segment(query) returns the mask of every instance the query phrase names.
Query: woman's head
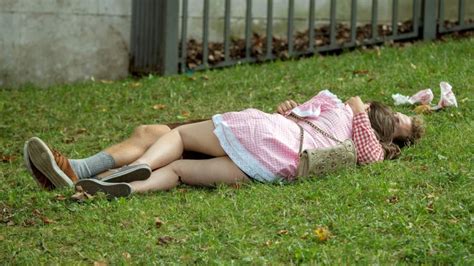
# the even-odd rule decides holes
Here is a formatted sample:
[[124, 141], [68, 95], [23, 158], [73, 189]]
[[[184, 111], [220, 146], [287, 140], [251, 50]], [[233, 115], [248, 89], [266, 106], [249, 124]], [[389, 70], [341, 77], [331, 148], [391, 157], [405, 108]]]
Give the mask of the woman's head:
[[410, 117], [399, 112], [395, 113], [389, 107], [377, 102], [372, 102], [369, 104], [368, 113], [369, 119], [377, 137], [381, 143], [385, 151], [385, 159], [392, 159], [397, 157], [400, 153], [400, 148], [404, 146], [409, 145], [417, 141], [424, 133], [424, 129], [423, 122], [420, 117]]

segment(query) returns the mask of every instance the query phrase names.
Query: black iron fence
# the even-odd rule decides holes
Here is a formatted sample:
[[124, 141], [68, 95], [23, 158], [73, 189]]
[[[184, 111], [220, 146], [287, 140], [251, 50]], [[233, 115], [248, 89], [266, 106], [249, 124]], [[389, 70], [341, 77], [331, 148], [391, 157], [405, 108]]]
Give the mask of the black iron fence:
[[[315, 28], [315, 0], [309, 0], [308, 19], [308, 30], [295, 33], [295, 0], [288, 0], [287, 29], [286, 40], [276, 38], [273, 33], [273, 0], [267, 0], [267, 10], [265, 36], [252, 32], [252, 0], [246, 0], [245, 25], [244, 39], [231, 40], [231, 0], [225, 0], [223, 43], [209, 42], [210, 0], [202, 0], [203, 6], [202, 41], [188, 40], [189, 0], [133, 0], [132, 11], [131, 52], [130, 71], [137, 74], [154, 73], [165, 75], [188, 71], [222, 67], [238, 64], [302, 56], [360, 46], [377, 44], [389, 41], [400, 41], [410, 39], [432, 40], [441, 34], [474, 29], [474, 20], [465, 18], [466, 0], [458, 0], [458, 19], [454, 22], [445, 21], [446, 0], [412, 0], [411, 19], [402, 24], [399, 20], [399, 0], [392, 0], [391, 24], [379, 25], [378, 20], [378, 0], [372, 0], [371, 18], [370, 23], [362, 26], [358, 23], [357, 0], [351, 0], [350, 21], [347, 27], [336, 21], [337, 0], [330, 0], [329, 22], [327, 26]], [[474, 1], [468, 1], [473, 6]]]

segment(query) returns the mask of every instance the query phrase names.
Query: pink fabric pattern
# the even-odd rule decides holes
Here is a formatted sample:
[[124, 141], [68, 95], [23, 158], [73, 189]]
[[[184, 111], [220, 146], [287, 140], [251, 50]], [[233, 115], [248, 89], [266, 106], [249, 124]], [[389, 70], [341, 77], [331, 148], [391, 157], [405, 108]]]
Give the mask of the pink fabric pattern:
[[[214, 116], [213, 120], [216, 128], [214, 132], [218, 138], [223, 148], [229, 156], [242, 170], [255, 179], [266, 182], [282, 179], [293, 180], [296, 174], [296, 170], [299, 160], [299, 153], [300, 131], [295, 122], [278, 113], [270, 114], [254, 109], [247, 109], [239, 112], [231, 112]], [[337, 139], [344, 140], [352, 137], [352, 124], [353, 114], [351, 108], [343, 103], [333, 94], [326, 90], [292, 110], [295, 114], [312, 122], [322, 129], [332, 134]], [[330, 147], [336, 144], [334, 141], [316, 132], [307, 124], [300, 122], [301, 127], [305, 128], [303, 149]]]

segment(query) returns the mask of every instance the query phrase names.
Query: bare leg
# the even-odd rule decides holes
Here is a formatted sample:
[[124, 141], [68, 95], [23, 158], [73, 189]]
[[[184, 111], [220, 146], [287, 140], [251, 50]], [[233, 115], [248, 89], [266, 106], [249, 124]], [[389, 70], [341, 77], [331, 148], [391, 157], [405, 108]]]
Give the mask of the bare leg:
[[162, 136], [171, 131], [169, 127], [165, 125], [141, 125], [136, 128], [131, 136], [127, 139], [106, 149], [105, 148], [105, 152], [111, 155], [115, 161], [116, 167], [118, 167], [129, 164], [136, 160], [145, 153], [146, 150]]
[[153, 191], [168, 190], [173, 188], [180, 184], [180, 181], [186, 184], [197, 186], [214, 186], [218, 184], [231, 184], [242, 183], [250, 181], [248, 177], [226, 156], [204, 160], [177, 160], [166, 166], [154, 171], [148, 180], [141, 181], [137, 181], [130, 183], [132, 187], [133, 192], [141, 193]]
[[213, 133], [214, 127], [213, 122], [210, 120], [181, 126], [174, 129], [160, 138], [139, 158], [132, 164], [145, 164], [149, 165], [151, 169], [156, 169], [167, 165], [176, 160], [180, 159], [184, 150], [199, 152], [205, 154], [215, 157], [226, 156], [225, 152], [222, 148], [217, 138]]

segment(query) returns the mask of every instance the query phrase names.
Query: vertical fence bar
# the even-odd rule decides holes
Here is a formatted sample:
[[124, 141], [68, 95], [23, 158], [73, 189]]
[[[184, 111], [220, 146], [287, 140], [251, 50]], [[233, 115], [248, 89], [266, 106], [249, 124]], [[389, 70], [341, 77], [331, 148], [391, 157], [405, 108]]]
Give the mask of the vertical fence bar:
[[309, 32], [308, 36], [309, 40], [309, 46], [308, 48], [309, 52], [314, 52], [314, 37], [315, 39], [314, 32], [314, 22], [315, 16], [314, 12], [315, 0], [309, 0], [309, 24], [308, 26]]
[[273, 0], [267, 0], [267, 11], [266, 40], [266, 58], [269, 59], [272, 57], [272, 47], [273, 23]]
[[[418, 36], [419, 32], [420, 16], [420, 14], [419, 10], [420, 4], [419, 0], [414, 0], [413, 3], [413, 32], [417, 34]], [[424, 3], [431, 6], [433, 9], [435, 6], [432, 0], [423, 0]]]
[[393, 0], [392, 11], [392, 36], [396, 36], [398, 33], [398, 0]]
[[224, 61], [229, 61], [230, 55], [229, 51], [230, 43], [230, 29], [231, 9], [231, 5], [230, 0], [226, 0], [225, 3], [225, 9], [224, 20], [225, 18], [224, 25]]
[[209, 0], [204, 0], [204, 4], [203, 9], [204, 7], [203, 22], [203, 37], [202, 48], [203, 52], [201, 53], [203, 54], [202, 59], [202, 63], [206, 68], [208, 65], [208, 46], [209, 26]]
[[424, 0], [423, 5], [423, 36], [422, 36], [424, 40], [432, 40], [436, 38], [436, 8], [435, 4], [431, 1]]
[[444, 0], [439, 0], [439, 17], [438, 21], [439, 29], [440, 32], [444, 31], [445, 27], [444, 22], [445, 24], [445, 5]]
[[293, 33], [294, 13], [294, 0], [289, 0], [288, 13], [288, 30], [287, 34], [288, 48], [288, 54], [291, 58], [291, 56], [293, 52]]
[[354, 44], [354, 46], [356, 42], [357, 26], [357, 0], [352, 0], [351, 7], [351, 44]]
[[251, 0], [247, 0], [246, 3], [246, 15], [245, 34], [245, 56], [247, 59], [250, 58], [251, 52], [251, 35], [252, 15], [252, 2]]
[[458, 11], [458, 23], [461, 27], [462, 26], [465, 24], [464, 22], [464, 18], [465, 12], [464, 14], [465, 8], [465, 0], [459, 0]]
[[179, 69], [179, 55], [178, 46], [179, 40], [178, 36], [179, 14], [179, 1], [171, 0], [166, 0], [144, 1], [134, 0], [132, 11], [132, 21], [133, 29], [131, 44], [132, 48], [131, 53], [130, 72], [144, 74], [152, 72], [164, 75], [168, 75], [177, 73]]
[[371, 20], [372, 26], [372, 39], [375, 40], [378, 36], [378, 0], [373, 0], [372, 3], [372, 22]]
[[336, 0], [331, 0], [330, 11], [330, 44], [331, 46], [335, 44], [336, 42]]
[[181, 72], [185, 72], [187, 68], [187, 64], [186, 66], [187, 60], [187, 33], [188, 13], [188, 0], [182, 0], [182, 10], [181, 41]]

